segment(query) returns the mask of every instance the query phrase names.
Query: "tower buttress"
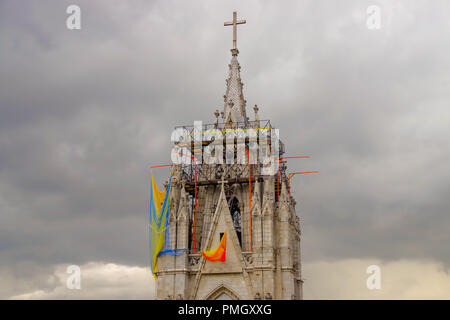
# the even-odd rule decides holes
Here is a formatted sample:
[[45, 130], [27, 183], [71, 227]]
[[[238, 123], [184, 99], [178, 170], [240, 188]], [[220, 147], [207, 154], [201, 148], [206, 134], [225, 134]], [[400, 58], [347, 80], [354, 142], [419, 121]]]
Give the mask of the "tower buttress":
[[[176, 237], [176, 248], [180, 250], [188, 248], [189, 228], [189, 212], [187, 196], [184, 186], [181, 186], [180, 198], [176, 224], [177, 228]], [[176, 264], [175, 267], [175, 286], [174, 299], [187, 299], [188, 293], [188, 273], [189, 269], [188, 262], [188, 251], [184, 251], [182, 254], [175, 257]]]
[[292, 239], [293, 235], [292, 224], [293, 224], [292, 213], [290, 206], [290, 202], [285, 179], [283, 179], [282, 184], [279, 204], [278, 223], [278, 237], [279, 259], [279, 270], [278, 270], [281, 281], [284, 285], [280, 288], [281, 298], [284, 300], [290, 300], [295, 294], [295, 284], [294, 279], [295, 275], [293, 267], [293, 256]]

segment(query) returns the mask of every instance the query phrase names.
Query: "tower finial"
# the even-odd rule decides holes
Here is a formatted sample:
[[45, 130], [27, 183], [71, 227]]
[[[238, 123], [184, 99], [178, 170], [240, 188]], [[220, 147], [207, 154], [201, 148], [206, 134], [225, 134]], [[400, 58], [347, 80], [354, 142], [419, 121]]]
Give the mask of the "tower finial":
[[246, 23], [246, 20], [237, 20], [237, 13], [233, 11], [233, 22], [224, 22], [224, 26], [233, 26], [233, 49], [231, 49], [232, 55], [231, 62], [229, 65], [229, 76], [226, 81], [227, 88], [226, 89], [226, 93], [224, 97], [224, 122], [228, 126], [232, 123], [236, 124], [238, 122], [244, 125], [248, 124], [245, 107], [246, 103], [243, 94], [243, 83], [241, 82], [240, 71], [240, 66], [237, 59], [238, 51], [236, 43], [236, 31], [237, 25]]
[[233, 21], [231, 22], [226, 22], [225, 21], [224, 26], [233, 26], [233, 49], [231, 49], [233, 55], [237, 55], [238, 54], [237, 43], [237, 25], [240, 24], [245, 24], [246, 22], [246, 20], [237, 20], [237, 12], [233, 12]]
[[259, 117], [258, 113], [259, 109], [257, 105], [255, 104], [253, 108], [255, 115], [255, 121], [259, 121]]

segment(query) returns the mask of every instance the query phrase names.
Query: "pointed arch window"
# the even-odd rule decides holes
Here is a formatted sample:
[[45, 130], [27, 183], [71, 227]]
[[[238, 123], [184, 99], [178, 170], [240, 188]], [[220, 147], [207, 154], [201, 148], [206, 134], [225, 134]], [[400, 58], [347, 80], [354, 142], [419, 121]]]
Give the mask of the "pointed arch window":
[[220, 285], [219, 287], [215, 289], [203, 299], [207, 300], [240, 300], [239, 296], [229, 288], [228, 287], [224, 285]]
[[242, 247], [241, 234], [242, 229], [241, 220], [241, 212], [238, 199], [235, 197], [233, 197], [230, 203], [230, 210], [233, 222], [234, 227], [238, 236], [239, 242]]

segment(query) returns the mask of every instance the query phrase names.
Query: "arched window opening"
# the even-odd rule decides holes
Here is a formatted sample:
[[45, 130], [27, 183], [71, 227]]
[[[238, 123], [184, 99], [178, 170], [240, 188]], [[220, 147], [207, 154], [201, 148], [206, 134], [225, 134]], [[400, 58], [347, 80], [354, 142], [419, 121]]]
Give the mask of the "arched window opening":
[[233, 222], [236, 232], [237, 233], [240, 245], [242, 246], [241, 235], [241, 213], [239, 205], [239, 202], [235, 196], [231, 201], [230, 209]]
[[233, 298], [228, 295], [228, 294], [224, 292], [222, 293], [214, 299], [217, 300], [233, 300]]
[[239, 296], [236, 295], [231, 289], [224, 285], [220, 285], [219, 287], [215, 289], [209, 294], [203, 299], [205, 300], [240, 300]]

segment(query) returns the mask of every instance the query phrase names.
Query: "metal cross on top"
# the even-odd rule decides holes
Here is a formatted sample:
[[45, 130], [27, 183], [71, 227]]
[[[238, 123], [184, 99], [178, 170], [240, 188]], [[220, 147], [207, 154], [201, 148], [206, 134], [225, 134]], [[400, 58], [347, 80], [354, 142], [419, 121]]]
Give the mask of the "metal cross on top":
[[226, 22], [225, 21], [224, 26], [233, 26], [233, 49], [237, 50], [237, 25], [240, 24], [245, 24], [246, 22], [246, 20], [237, 20], [237, 12], [233, 12], [233, 21], [231, 22]]

